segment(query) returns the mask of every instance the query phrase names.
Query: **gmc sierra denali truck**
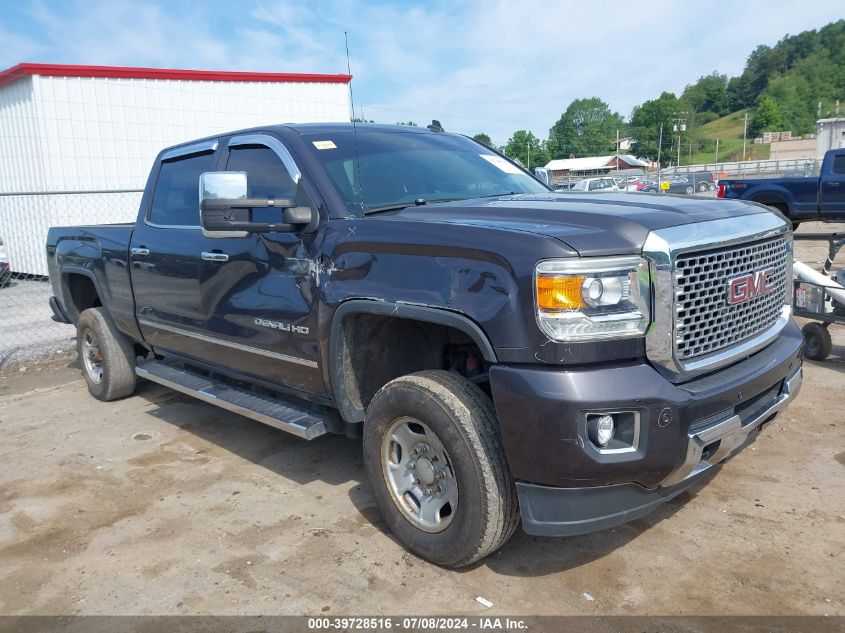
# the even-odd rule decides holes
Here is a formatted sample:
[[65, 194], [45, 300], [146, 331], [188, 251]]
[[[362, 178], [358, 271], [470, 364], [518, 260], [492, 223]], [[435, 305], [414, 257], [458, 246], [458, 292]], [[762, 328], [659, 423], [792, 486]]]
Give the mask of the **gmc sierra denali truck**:
[[790, 314], [792, 241], [790, 222], [761, 205], [747, 202], [633, 194], [554, 193], [513, 162], [469, 138], [431, 129], [372, 125], [318, 124], [275, 126], [226, 134], [165, 149], [153, 164], [135, 225], [51, 228], [47, 244], [55, 319], [77, 325], [80, 364], [92, 396], [105, 401], [132, 395], [139, 376], [310, 440], [330, 432], [362, 437], [363, 463], [380, 513], [401, 544], [425, 559], [451, 568], [471, 564], [503, 545], [520, 522], [529, 535], [576, 535], [631, 521], [685, 490], [701, 473], [736, 452], [796, 396], [802, 379], [802, 338]]

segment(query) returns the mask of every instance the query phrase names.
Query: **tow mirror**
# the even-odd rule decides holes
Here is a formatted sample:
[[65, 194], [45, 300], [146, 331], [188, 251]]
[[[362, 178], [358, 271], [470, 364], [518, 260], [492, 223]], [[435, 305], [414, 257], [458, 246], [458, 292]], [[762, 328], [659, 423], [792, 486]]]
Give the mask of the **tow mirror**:
[[[288, 232], [316, 228], [315, 214], [311, 206], [297, 206], [293, 199], [284, 199], [248, 198], [248, 175], [244, 172], [206, 172], [201, 174], [199, 182], [200, 202], [200, 216], [203, 233], [209, 237], [244, 237], [251, 233]], [[253, 222], [252, 213], [254, 208], [270, 208], [279, 209], [280, 221], [277, 223]]]

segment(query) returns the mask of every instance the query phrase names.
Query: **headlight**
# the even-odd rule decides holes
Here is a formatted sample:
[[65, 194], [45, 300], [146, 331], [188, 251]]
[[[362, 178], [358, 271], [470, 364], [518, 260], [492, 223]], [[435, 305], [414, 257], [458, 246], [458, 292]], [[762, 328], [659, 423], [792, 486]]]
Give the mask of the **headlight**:
[[649, 324], [650, 291], [648, 262], [644, 259], [636, 256], [621, 257], [545, 260], [538, 263], [535, 272], [536, 303], [538, 323], [543, 332], [554, 341], [580, 341], [643, 336]]

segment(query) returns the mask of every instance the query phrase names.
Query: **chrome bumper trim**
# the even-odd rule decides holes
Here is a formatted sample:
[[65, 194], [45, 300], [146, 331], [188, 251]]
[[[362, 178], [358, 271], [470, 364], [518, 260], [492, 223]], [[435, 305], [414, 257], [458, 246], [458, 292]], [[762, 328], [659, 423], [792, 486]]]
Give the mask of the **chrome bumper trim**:
[[[684, 463], [662, 482], [660, 486], [671, 486], [698, 475], [712, 466], [719, 463], [733, 453], [745, 443], [749, 435], [773, 415], [783, 410], [799, 393], [803, 378], [802, 367], [784, 380], [780, 393], [768, 406], [743, 425], [740, 416], [734, 415], [706, 427], [689, 433], [688, 438], [687, 454]], [[719, 441], [717, 449], [706, 459], [702, 458], [705, 447]]]

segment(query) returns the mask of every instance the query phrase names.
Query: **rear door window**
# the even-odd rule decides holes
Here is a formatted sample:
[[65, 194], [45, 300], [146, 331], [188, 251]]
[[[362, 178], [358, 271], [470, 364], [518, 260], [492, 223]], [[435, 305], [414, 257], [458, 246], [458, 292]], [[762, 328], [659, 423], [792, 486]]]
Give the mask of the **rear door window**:
[[833, 173], [840, 174], [845, 174], [845, 154], [839, 154], [834, 157], [832, 168]]

